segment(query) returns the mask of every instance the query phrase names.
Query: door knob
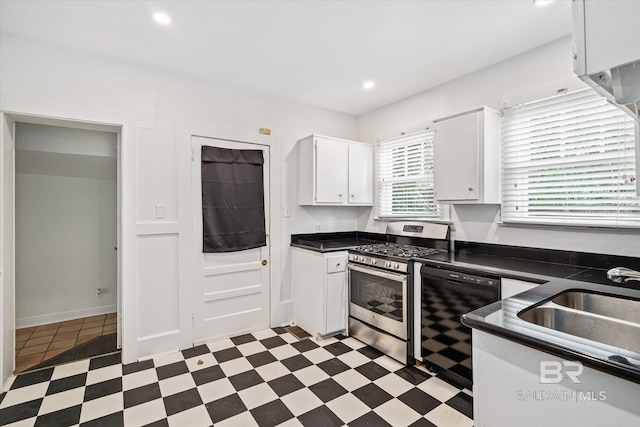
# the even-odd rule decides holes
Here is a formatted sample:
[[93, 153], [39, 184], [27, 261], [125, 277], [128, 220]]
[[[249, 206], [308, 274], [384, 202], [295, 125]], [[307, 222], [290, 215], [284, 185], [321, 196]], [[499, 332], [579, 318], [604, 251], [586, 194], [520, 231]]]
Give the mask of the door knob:
[[265, 266], [269, 263], [268, 262], [266, 259], [263, 259], [261, 262], [262, 265]]

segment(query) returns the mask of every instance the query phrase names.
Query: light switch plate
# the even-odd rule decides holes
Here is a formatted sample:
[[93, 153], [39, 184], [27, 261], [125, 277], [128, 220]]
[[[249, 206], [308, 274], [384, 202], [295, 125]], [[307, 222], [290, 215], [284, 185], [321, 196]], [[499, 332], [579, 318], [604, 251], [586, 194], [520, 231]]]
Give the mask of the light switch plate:
[[290, 216], [290, 205], [286, 204], [284, 205], [283, 206], [283, 217], [285, 218], [289, 218]]
[[162, 205], [158, 204], [156, 206], [155, 204], [156, 215], [156, 219], [165, 219], [166, 217], [165, 211], [166, 205]]

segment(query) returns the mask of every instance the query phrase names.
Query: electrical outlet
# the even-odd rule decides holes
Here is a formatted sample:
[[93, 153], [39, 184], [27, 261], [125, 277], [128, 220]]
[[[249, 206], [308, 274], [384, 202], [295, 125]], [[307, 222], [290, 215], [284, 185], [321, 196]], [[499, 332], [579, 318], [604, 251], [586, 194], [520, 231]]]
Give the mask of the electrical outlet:
[[101, 297], [103, 293], [103, 289], [101, 288], [97, 288], [96, 292], [96, 296], [99, 297]]

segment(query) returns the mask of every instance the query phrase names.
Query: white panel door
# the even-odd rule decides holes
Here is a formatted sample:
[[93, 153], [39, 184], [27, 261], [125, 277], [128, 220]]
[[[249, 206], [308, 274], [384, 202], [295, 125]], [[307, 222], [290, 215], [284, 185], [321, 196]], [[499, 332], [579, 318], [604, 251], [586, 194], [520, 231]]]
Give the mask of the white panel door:
[[263, 172], [264, 176], [265, 216], [266, 233], [269, 234], [269, 146], [192, 136], [193, 155], [192, 170], [192, 196], [195, 263], [195, 271], [193, 283], [193, 304], [194, 342], [197, 344], [218, 338], [231, 336], [268, 327], [270, 316], [270, 287], [269, 238], [265, 247], [227, 253], [203, 253], [202, 248], [203, 225], [202, 220], [201, 174], [201, 149], [203, 145], [222, 148], [262, 150], [264, 158]]

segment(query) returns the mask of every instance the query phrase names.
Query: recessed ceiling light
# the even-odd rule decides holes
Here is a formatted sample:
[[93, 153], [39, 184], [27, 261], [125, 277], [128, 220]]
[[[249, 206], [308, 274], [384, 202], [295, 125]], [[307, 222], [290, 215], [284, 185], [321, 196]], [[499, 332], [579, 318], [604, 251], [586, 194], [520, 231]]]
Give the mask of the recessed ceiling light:
[[153, 14], [153, 19], [158, 23], [164, 25], [169, 25], [171, 22], [171, 18], [166, 14], [161, 12], [157, 12]]
[[553, 2], [553, 0], [533, 0], [534, 5], [539, 6], [545, 6]]
[[372, 81], [367, 81], [363, 83], [363, 87], [366, 89], [372, 89], [375, 85], [376, 84]]

